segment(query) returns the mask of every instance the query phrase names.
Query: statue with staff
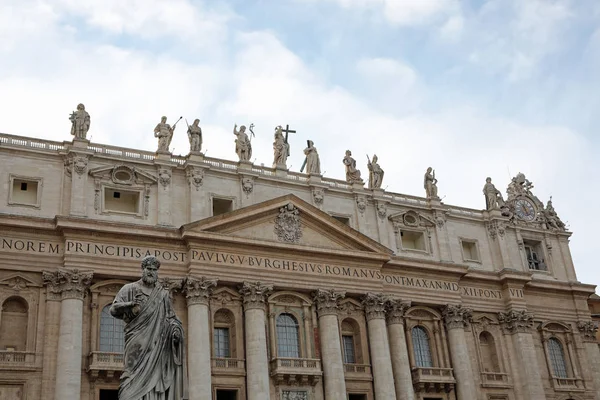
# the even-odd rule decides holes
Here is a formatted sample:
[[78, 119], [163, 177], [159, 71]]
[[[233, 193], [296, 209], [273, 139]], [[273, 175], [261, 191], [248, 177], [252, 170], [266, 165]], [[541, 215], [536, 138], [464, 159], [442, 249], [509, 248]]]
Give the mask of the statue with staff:
[[373, 159], [372, 162], [367, 153], [369, 176], [369, 189], [381, 189], [382, 181], [384, 176], [384, 172], [378, 163], [378, 159], [377, 155], [373, 155]]
[[307, 140], [307, 147], [304, 149], [305, 159], [300, 169], [300, 172], [303, 172], [306, 166], [306, 173], [309, 175], [321, 175], [320, 161], [318, 153], [313, 141], [311, 140]]
[[160, 123], [158, 123], [154, 130], [154, 136], [159, 139], [158, 144], [158, 153], [169, 153], [169, 149], [172, 139], [173, 135], [176, 125], [183, 117], [181, 116], [172, 127], [167, 123], [167, 117], [163, 116]]
[[72, 112], [69, 118], [72, 124], [71, 131], [71, 135], [78, 139], [86, 139], [86, 135], [89, 129], [90, 125], [90, 117], [89, 113], [85, 110], [85, 106], [81, 103], [77, 107], [77, 111]]
[[188, 128], [187, 132], [190, 145], [190, 153], [200, 153], [202, 145], [202, 131], [199, 125], [200, 119], [195, 119], [192, 125], [189, 125], [186, 118], [186, 124]]
[[[236, 123], [233, 130], [233, 134], [236, 136], [235, 143], [235, 151], [239, 158], [239, 161], [250, 161], [252, 154], [252, 148], [250, 136], [246, 132], [246, 126], [242, 125], [238, 131]], [[255, 137], [253, 130], [254, 124], [250, 124], [249, 129], [251, 135]]]
[[[288, 140], [289, 136], [289, 133], [295, 133], [296, 131], [290, 129], [288, 124], [284, 130], [280, 124], [275, 129], [273, 148], [274, 150], [274, 156], [273, 167], [276, 168], [277, 167], [287, 169], [286, 162], [290, 154], [290, 148]], [[285, 131], [285, 137], [283, 134]]]
[[428, 199], [439, 199], [438, 195], [438, 191], [437, 184], [438, 180], [435, 177], [435, 170], [431, 169], [433, 168], [429, 166], [424, 176], [424, 187], [426, 191], [426, 195]]

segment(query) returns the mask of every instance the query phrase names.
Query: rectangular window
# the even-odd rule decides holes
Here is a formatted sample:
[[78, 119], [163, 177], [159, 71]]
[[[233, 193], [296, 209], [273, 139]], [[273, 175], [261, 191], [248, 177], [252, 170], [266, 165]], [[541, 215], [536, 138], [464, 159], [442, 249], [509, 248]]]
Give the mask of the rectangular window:
[[41, 183], [41, 179], [30, 179], [11, 176], [11, 182], [9, 198], [9, 204], [33, 206], [35, 207], [39, 207], [40, 198], [39, 194]]
[[539, 270], [546, 271], [547, 267], [544, 260], [541, 245], [542, 244], [538, 242], [528, 241], [524, 241], [524, 247], [529, 270]]
[[480, 261], [479, 254], [477, 247], [477, 243], [475, 241], [461, 240], [463, 255], [463, 260], [466, 261]]
[[214, 197], [212, 199], [212, 215], [215, 216], [221, 215], [229, 212], [233, 211], [233, 200], [231, 199], [226, 199]]
[[343, 345], [344, 363], [348, 364], [352, 364], [356, 363], [355, 355], [354, 340], [353, 336], [349, 335], [343, 335]]
[[426, 251], [425, 236], [423, 232], [407, 231], [400, 231], [402, 248], [406, 250], [413, 250]]
[[348, 396], [348, 400], [367, 400], [367, 398], [366, 394], [357, 394], [349, 393]]
[[227, 389], [216, 389], [216, 400], [237, 400], [238, 398], [237, 394], [237, 390]]
[[215, 358], [230, 358], [230, 343], [229, 328], [214, 328], [214, 335], [213, 337]]
[[104, 188], [104, 211], [107, 211], [138, 214], [140, 207], [140, 192], [136, 191], [132, 191], [110, 188]]

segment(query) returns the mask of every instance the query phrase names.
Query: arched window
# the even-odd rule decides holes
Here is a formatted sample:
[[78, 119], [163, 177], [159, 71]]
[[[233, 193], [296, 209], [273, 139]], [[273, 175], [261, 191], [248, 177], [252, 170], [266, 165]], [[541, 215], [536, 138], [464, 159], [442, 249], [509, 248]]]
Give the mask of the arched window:
[[122, 320], [114, 318], [110, 313], [111, 303], [102, 309], [100, 321], [100, 346], [99, 350], [102, 352], [108, 352], [123, 353], [124, 349], [124, 323]]
[[28, 305], [26, 301], [19, 297], [9, 297], [2, 305], [2, 313], [0, 321], [0, 350], [26, 351], [27, 336], [28, 328]]
[[563, 347], [561, 343], [558, 339], [554, 338], [550, 338], [548, 341], [548, 350], [553, 371], [555, 377], [560, 378], [568, 378], [567, 368], [565, 358]]
[[213, 327], [213, 350], [215, 358], [235, 358], [236, 354], [236, 339], [235, 318], [233, 314], [230, 310], [224, 308], [219, 310], [214, 314]]
[[277, 334], [278, 357], [285, 358], [300, 358], [299, 329], [297, 321], [291, 314], [280, 314], [277, 318], [276, 326]]
[[479, 337], [479, 343], [481, 355], [481, 360], [483, 371], [481, 372], [500, 372], [500, 365], [493, 336], [489, 332], [483, 331]]
[[433, 364], [431, 355], [430, 344], [428, 335], [426, 331], [423, 327], [417, 326], [412, 329], [412, 337], [414, 354], [415, 362], [416, 366], [422, 368], [429, 368], [433, 367]]

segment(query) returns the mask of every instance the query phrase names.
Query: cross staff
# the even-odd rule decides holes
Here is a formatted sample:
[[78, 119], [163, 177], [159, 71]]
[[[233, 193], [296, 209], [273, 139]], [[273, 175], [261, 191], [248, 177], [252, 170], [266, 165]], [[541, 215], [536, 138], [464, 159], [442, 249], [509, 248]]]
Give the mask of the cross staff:
[[[284, 140], [287, 145], [288, 143], [288, 134], [291, 133], [296, 133], [296, 130], [292, 130], [289, 128], [289, 124], [286, 124], [286, 128], [281, 130], [283, 131], [281, 132], [285, 132], [285, 138]], [[288, 148], [287, 155], [289, 156], [290, 154], [289, 145]]]

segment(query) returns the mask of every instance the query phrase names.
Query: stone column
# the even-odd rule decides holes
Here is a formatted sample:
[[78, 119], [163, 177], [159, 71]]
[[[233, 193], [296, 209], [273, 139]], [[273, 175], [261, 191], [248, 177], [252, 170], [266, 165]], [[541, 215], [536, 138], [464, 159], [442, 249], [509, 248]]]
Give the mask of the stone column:
[[80, 399], [81, 388], [82, 358], [83, 301], [87, 289], [91, 282], [93, 273], [76, 270], [61, 269], [55, 272], [43, 272], [43, 278], [50, 291], [61, 296], [60, 322], [56, 366], [56, 379], [54, 399]]
[[533, 315], [523, 311], [512, 310], [506, 313], [502, 312], [498, 313], [498, 318], [502, 326], [504, 333], [511, 335], [512, 342], [514, 347], [519, 368], [515, 373], [519, 374], [521, 383], [520, 391], [522, 392], [524, 399], [536, 399], [545, 400], [545, 395], [536, 352], [531, 331], [533, 327]]
[[[51, 284], [55, 281], [51, 279], [47, 280], [44, 276], [44, 282], [47, 287], [46, 294], [46, 307], [45, 311], [43, 361], [42, 378], [42, 391], [48, 400], [53, 400], [56, 380], [56, 363], [58, 348], [58, 341], [60, 326], [60, 319], [61, 297], [59, 292], [53, 292], [54, 286]], [[50, 279], [53, 275], [48, 277]]]
[[344, 368], [342, 356], [338, 318], [338, 301], [345, 296], [345, 292], [339, 292], [332, 290], [326, 290], [320, 289], [313, 294], [314, 301], [317, 306], [322, 362], [324, 375], [325, 399], [344, 399], [347, 397], [346, 390]]
[[210, 296], [212, 289], [217, 283], [216, 279], [209, 280], [204, 277], [198, 278], [189, 275], [184, 282], [184, 291], [186, 296], [188, 311], [188, 331], [186, 336], [188, 343], [188, 354], [189, 400], [212, 400], [211, 360], [211, 349], [209, 311], [208, 305]]
[[364, 306], [367, 319], [369, 339], [370, 351], [373, 369], [374, 384], [375, 396], [377, 400], [396, 400], [396, 395], [388, 335], [386, 328], [385, 315], [386, 297], [381, 294], [368, 293], [361, 299]]
[[394, 378], [397, 400], [414, 400], [416, 399], [413, 387], [409, 355], [405, 334], [404, 315], [405, 311], [410, 307], [410, 303], [401, 301], [396, 299], [389, 299], [386, 303], [388, 336], [389, 338], [392, 367]]
[[273, 289], [272, 285], [264, 285], [259, 282], [244, 282], [239, 291], [243, 296], [245, 319], [246, 358], [247, 380], [247, 400], [270, 400], [270, 395], [269, 364], [267, 354], [266, 321], [265, 316], [265, 298]]
[[448, 339], [452, 364], [456, 381], [457, 400], [472, 400], [478, 397], [476, 388], [474, 382], [472, 369], [465, 334], [465, 330], [472, 318], [472, 310], [459, 305], [447, 305], [443, 311], [443, 315], [448, 334]]
[[598, 327], [591, 321], [585, 321], [587, 322], [580, 321], [577, 325], [583, 339], [585, 350], [589, 365], [589, 372], [592, 376], [593, 384], [595, 392], [594, 400], [600, 400], [600, 350], [596, 338], [596, 334]]

